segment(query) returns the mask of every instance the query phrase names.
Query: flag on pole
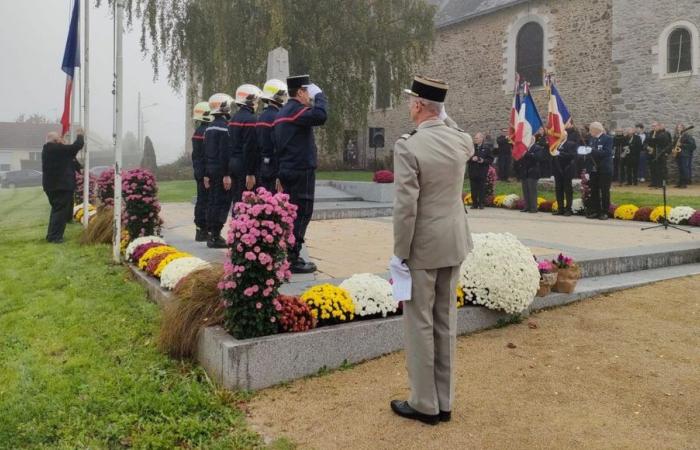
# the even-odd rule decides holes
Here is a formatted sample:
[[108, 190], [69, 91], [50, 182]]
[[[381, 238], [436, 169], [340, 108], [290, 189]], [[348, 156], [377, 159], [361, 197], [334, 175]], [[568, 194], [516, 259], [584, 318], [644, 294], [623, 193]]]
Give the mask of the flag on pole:
[[516, 124], [518, 119], [519, 111], [521, 106], [520, 89], [520, 79], [519, 74], [516, 73], [515, 86], [514, 90], [514, 94], [512, 106], [510, 113], [509, 124], [509, 137], [511, 142], [515, 141]]
[[534, 140], [534, 134], [542, 128], [543, 124], [533, 99], [529, 91], [529, 86], [527, 82], [524, 85], [524, 95], [516, 123], [516, 127], [513, 149], [513, 157], [516, 161], [521, 159], [531, 146]]
[[61, 69], [67, 76], [64, 97], [64, 108], [61, 120], [62, 128], [62, 134], [64, 135], [70, 130], [71, 116], [71, 101], [73, 90], [73, 82], [75, 67], [80, 67], [79, 30], [79, 10], [80, 0], [74, 0], [69, 29]]
[[559, 147], [567, 138], [566, 126], [571, 123], [571, 115], [563, 100], [557, 90], [550, 73], [545, 78], [549, 96], [548, 108], [547, 131], [547, 138], [550, 154], [555, 155]]

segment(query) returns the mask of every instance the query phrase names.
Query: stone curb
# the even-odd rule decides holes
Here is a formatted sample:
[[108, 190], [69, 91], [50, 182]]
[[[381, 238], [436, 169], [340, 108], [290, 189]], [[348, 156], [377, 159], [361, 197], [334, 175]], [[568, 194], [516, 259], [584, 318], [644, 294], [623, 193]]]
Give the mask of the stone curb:
[[[301, 333], [288, 333], [246, 340], [236, 340], [220, 326], [208, 327], [201, 330], [198, 337], [196, 358], [214, 381], [227, 389], [255, 390], [314, 374], [324, 368], [333, 369], [348, 363], [356, 363], [400, 350], [403, 346], [402, 318], [398, 315], [383, 319], [375, 319], [319, 328]], [[535, 299], [533, 303], [522, 315], [527, 316], [532, 312], [563, 305], [610, 292], [641, 286], [661, 280], [691, 275], [700, 274], [700, 263], [610, 276], [585, 279], [580, 281], [577, 292], [570, 294], [555, 294]], [[509, 323], [510, 315], [476, 306], [467, 306], [458, 310], [457, 327], [459, 336]], [[145, 286], [151, 299], [163, 307], [173, 301], [173, 294], [161, 289], [157, 281], [130, 265], [130, 269], [138, 281]]]

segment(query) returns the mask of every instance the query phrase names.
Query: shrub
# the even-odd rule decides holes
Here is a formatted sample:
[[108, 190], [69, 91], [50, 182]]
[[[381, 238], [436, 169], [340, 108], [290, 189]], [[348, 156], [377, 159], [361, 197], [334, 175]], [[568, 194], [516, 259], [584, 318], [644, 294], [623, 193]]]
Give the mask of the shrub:
[[638, 221], [646, 222], [650, 221], [650, 216], [652, 212], [652, 208], [650, 207], [641, 207], [635, 212], [633, 220]]
[[122, 216], [122, 223], [124, 228], [129, 234], [130, 239], [159, 234], [163, 222], [159, 216], [160, 210], [160, 205], [157, 199], [157, 187], [155, 178], [151, 172], [138, 168], [127, 171], [123, 174], [122, 185], [122, 193], [124, 202]]
[[112, 206], [114, 202], [114, 169], [110, 167], [110, 169], [103, 171], [100, 175], [97, 180], [97, 196], [99, 200], [101, 205], [106, 206]]
[[152, 248], [160, 246], [166, 246], [165, 242], [157, 241], [147, 242], [140, 245], [135, 248], [132, 253], [129, 260], [137, 265], [141, 258], [146, 252]]
[[472, 194], [470, 193], [468, 193], [464, 195], [463, 200], [464, 205], [472, 205]]
[[394, 173], [388, 170], [379, 170], [375, 172], [373, 177], [373, 181], [377, 183], [393, 183], [394, 181]]
[[301, 301], [299, 297], [294, 296], [280, 295], [274, 302], [276, 310], [279, 306], [279, 328], [280, 332], [300, 332], [309, 330], [315, 327], [316, 321], [313, 316], [309, 307], [305, 302]]
[[318, 325], [328, 325], [350, 321], [354, 319], [354, 305], [349, 293], [345, 289], [329, 284], [323, 284], [312, 287], [302, 294], [301, 300], [309, 306], [312, 316], [318, 321]]
[[684, 225], [688, 224], [689, 219], [694, 215], [696, 211], [692, 208], [687, 206], [680, 206], [672, 209], [668, 217], [669, 222], [673, 224], [680, 225]]
[[[495, 186], [498, 179], [496, 170], [493, 166], [489, 166], [489, 167], [486, 179], [485, 192], [487, 198], [495, 196]], [[488, 205], [491, 206], [493, 205]]]
[[525, 200], [523, 199], [519, 199], [515, 202], [515, 205], [514, 209], [521, 210], [525, 208]]
[[649, 220], [653, 222], [663, 222], [664, 218], [668, 218], [672, 209], [669, 205], [664, 208], [664, 206], [658, 206], [652, 210], [650, 214]]
[[398, 304], [393, 298], [391, 284], [383, 278], [369, 273], [363, 274], [356, 274], [345, 280], [339, 286], [348, 291], [352, 299], [354, 306], [355, 315], [362, 317], [380, 315], [385, 318], [388, 314], [396, 312]]
[[638, 207], [632, 204], [626, 204], [618, 206], [615, 210], [613, 217], [617, 219], [626, 220], [633, 220], [636, 213], [639, 209]]
[[[84, 171], [82, 168], [80, 171], [76, 171], [75, 174], [76, 188], [74, 192], [74, 204], [82, 204], [83, 202], [84, 174], [83, 176]], [[89, 173], [89, 202], [94, 204], [94, 200], [97, 183], [97, 177]]]
[[289, 203], [289, 195], [281, 193], [273, 194], [260, 187], [256, 192], [244, 192], [241, 202], [236, 203], [228, 234], [227, 242], [230, 248], [226, 253], [227, 259], [224, 265], [224, 276], [219, 284], [226, 307], [225, 326], [234, 337], [241, 339], [267, 335], [276, 333], [278, 329], [279, 310], [273, 301], [278, 297], [278, 290], [282, 283], [290, 278], [289, 263], [287, 259], [287, 249], [294, 244], [293, 225], [296, 214], [296, 206]]
[[554, 202], [546, 200], [540, 203], [538, 198], [538, 210], [542, 212], [551, 212], [552, 210], [553, 204]]
[[692, 226], [700, 226], [700, 211], [696, 211], [690, 218], [688, 221], [688, 224]]

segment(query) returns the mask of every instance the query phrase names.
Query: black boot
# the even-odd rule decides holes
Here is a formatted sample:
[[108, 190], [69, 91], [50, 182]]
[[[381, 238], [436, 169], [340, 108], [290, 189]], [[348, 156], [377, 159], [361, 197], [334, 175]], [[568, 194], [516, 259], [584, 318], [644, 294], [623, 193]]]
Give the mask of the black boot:
[[217, 233], [216, 234], [212, 233], [209, 238], [207, 242], [207, 247], [210, 248], [216, 248], [218, 249], [227, 248], [227, 244], [225, 240]]
[[209, 233], [205, 230], [201, 228], [197, 228], [196, 230], [195, 239], [196, 242], [204, 242], [208, 241], [209, 237]]
[[313, 273], [317, 270], [317, 266], [312, 262], [306, 262], [302, 257], [298, 257], [294, 259], [290, 259], [290, 271], [294, 274], [306, 274]]

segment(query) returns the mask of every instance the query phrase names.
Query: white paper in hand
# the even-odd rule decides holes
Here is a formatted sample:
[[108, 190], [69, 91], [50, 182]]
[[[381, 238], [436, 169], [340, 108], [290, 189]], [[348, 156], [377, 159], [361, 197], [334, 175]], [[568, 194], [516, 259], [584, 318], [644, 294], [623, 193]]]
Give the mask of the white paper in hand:
[[411, 285], [412, 281], [409, 268], [397, 256], [392, 256], [389, 266], [392, 280], [392, 293], [394, 298], [397, 302], [404, 301], [409, 301], [411, 298]]

